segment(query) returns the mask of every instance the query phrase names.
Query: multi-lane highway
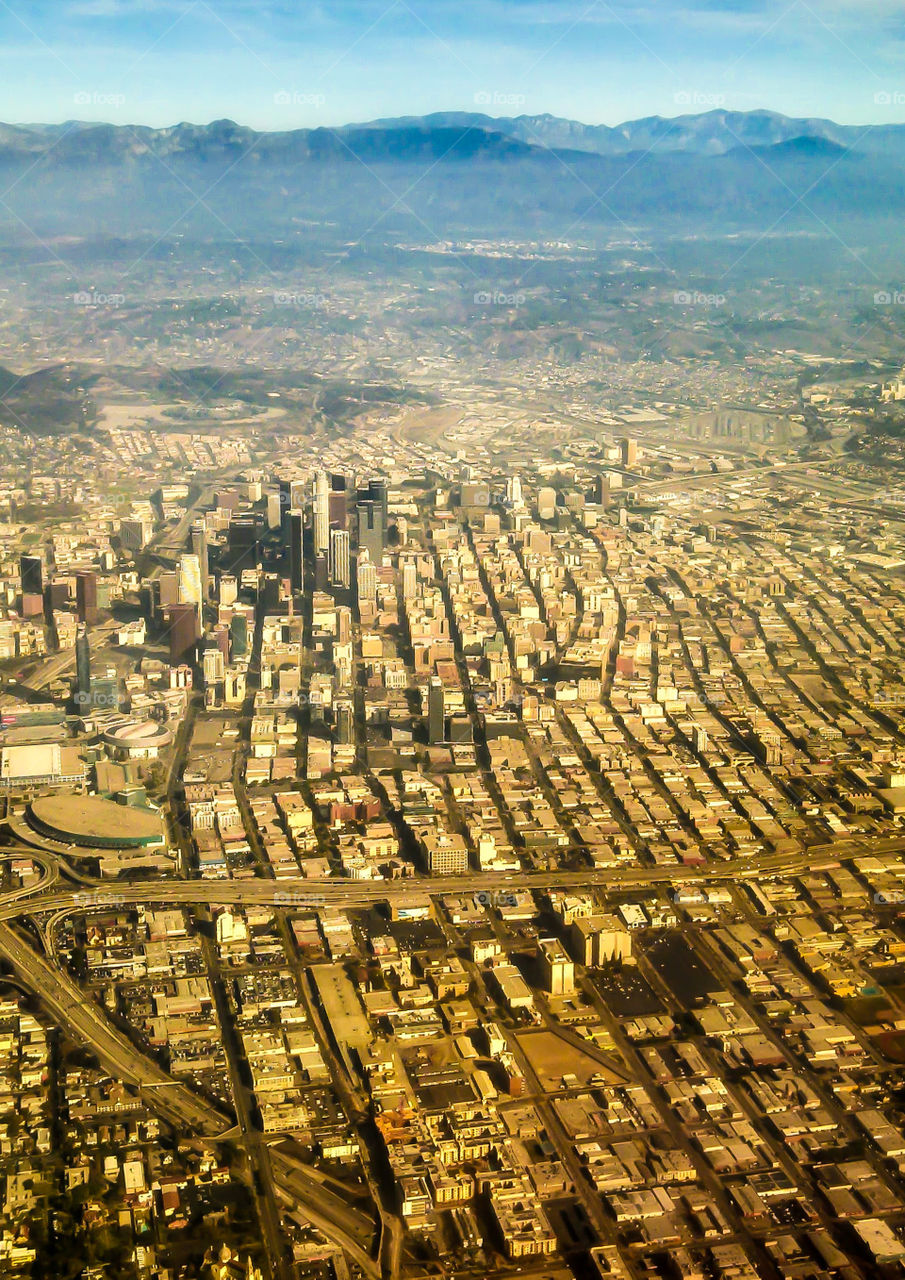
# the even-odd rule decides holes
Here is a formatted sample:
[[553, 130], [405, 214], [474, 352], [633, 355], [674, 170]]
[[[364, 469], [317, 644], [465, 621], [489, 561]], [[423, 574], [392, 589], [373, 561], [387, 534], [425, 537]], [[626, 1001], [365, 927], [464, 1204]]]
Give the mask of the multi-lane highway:
[[[0, 922], [0, 955], [12, 968], [17, 978], [38, 996], [42, 1003], [74, 1038], [90, 1046], [105, 1070], [140, 1091], [147, 1106], [184, 1134], [195, 1134], [215, 1139], [232, 1131], [236, 1120], [183, 1083], [169, 1076], [110, 1022], [100, 1007], [62, 970], [36, 951], [14, 926]], [[378, 1271], [370, 1252], [375, 1239], [375, 1222], [325, 1186], [317, 1172], [283, 1151], [274, 1150], [270, 1157], [276, 1185], [292, 1199], [313, 1224], [343, 1248], [367, 1274], [377, 1277]]]
[[[793, 852], [759, 854], [753, 857], [697, 866], [618, 866], [601, 870], [486, 873], [380, 881], [286, 879], [191, 881], [164, 879], [133, 883], [73, 881], [66, 861], [49, 852], [20, 847], [0, 850], [4, 860], [31, 857], [42, 873], [35, 883], [0, 896], [0, 955], [26, 989], [31, 990], [70, 1034], [91, 1047], [106, 1070], [141, 1091], [147, 1106], [181, 1131], [213, 1141], [234, 1130], [235, 1119], [183, 1083], [174, 1079], [133, 1044], [57, 963], [52, 941], [55, 927], [67, 914], [135, 905], [268, 905], [289, 910], [333, 904], [361, 908], [386, 899], [396, 905], [430, 895], [484, 892], [491, 896], [530, 890], [602, 888], [611, 892], [658, 886], [668, 890], [690, 882], [760, 879], [828, 868], [870, 853], [905, 852], [905, 836], [881, 840], [849, 839]], [[374, 1221], [325, 1185], [317, 1171], [277, 1147], [269, 1154], [275, 1185], [330, 1239], [343, 1248], [367, 1276], [380, 1275], [379, 1263], [373, 1256], [377, 1240]], [[28, 935], [13, 923], [25, 917], [40, 920], [46, 955], [33, 946]]]

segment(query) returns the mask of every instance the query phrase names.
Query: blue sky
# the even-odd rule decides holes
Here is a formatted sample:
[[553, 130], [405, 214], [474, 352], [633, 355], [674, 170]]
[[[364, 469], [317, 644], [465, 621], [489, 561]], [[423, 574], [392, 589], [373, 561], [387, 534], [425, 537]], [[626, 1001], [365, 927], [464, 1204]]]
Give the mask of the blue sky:
[[74, 118], [160, 125], [229, 117], [258, 128], [289, 128], [449, 109], [482, 110], [495, 115], [549, 112], [607, 125], [650, 114], [674, 115], [719, 106], [742, 110], [765, 106], [791, 114], [828, 116], [849, 124], [905, 120], [905, 3], [893, 0], [640, 0], [403, 0], [94, 0], [0, 0], [0, 120], [53, 122]]

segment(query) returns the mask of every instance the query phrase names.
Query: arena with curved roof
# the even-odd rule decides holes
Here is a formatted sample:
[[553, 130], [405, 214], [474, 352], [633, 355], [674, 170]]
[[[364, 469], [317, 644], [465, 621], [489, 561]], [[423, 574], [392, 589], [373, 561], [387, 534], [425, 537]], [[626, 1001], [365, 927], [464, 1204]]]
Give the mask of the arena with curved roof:
[[38, 834], [60, 843], [96, 849], [155, 849], [165, 844], [161, 816], [151, 810], [121, 805], [101, 797], [71, 794], [38, 798], [27, 807], [26, 818], [29, 826]]

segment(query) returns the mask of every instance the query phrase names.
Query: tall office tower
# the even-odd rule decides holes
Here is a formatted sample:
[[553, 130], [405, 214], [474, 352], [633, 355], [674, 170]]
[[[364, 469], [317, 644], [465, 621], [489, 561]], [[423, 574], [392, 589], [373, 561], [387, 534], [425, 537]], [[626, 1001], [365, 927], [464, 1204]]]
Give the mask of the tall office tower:
[[281, 608], [281, 578], [276, 574], [264, 574], [259, 581], [258, 600], [258, 613], [265, 615], [279, 613]]
[[606, 509], [610, 506], [610, 480], [607, 474], [602, 474], [596, 478], [595, 485], [595, 495], [597, 503]]
[[506, 489], [506, 500], [509, 505], [517, 507], [521, 505], [523, 500], [522, 489], [522, 484], [519, 476], [515, 475], [507, 480]]
[[442, 743], [445, 739], [445, 695], [442, 682], [437, 676], [431, 678], [428, 695], [428, 719], [429, 741], [432, 746]]
[[200, 611], [202, 603], [202, 589], [201, 566], [198, 556], [194, 554], [184, 554], [179, 557], [177, 568], [177, 604], [195, 604]]
[[350, 536], [347, 530], [339, 529], [332, 529], [330, 533], [330, 562], [331, 580], [334, 585], [348, 590], [351, 584], [350, 553]]
[[314, 512], [314, 545], [315, 555], [327, 555], [329, 551], [329, 484], [327, 473], [322, 470], [318, 470], [315, 479]]
[[346, 529], [348, 522], [347, 487], [345, 476], [340, 474], [330, 474], [329, 504], [328, 505], [330, 527], [335, 528]]
[[348, 644], [351, 640], [351, 624], [352, 620], [351, 609], [345, 606], [339, 606], [335, 611], [336, 624], [335, 631], [336, 644]]
[[416, 562], [412, 559], [408, 559], [403, 562], [402, 571], [402, 587], [403, 597], [405, 601], [409, 601], [415, 598], [417, 594], [417, 583], [418, 575]]
[[548, 486], [542, 486], [538, 491], [537, 495], [538, 515], [541, 520], [551, 520], [555, 517], [556, 511], [556, 490]]
[[329, 558], [327, 554], [317, 554], [314, 559], [314, 590], [323, 592], [328, 590], [330, 581], [329, 576]]
[[43, 591], [43, 562], [40, 556], [24, 554], [20, 557], [20, 567], [21, 587], [23, 595], [41, 595]]
[[337, 699], [334, 703], [335, 729], [337, 741], [341, 744], [352, 744], [354, 740], [354, 718], [353, 705], [351, 699]]
[[159, 617], [165, 609], [178, 602], [178, 574], [174, 571], [164, 571], [156, 578], [152, 580], [152, 596], [155, 612]]
[[632, 467], [636, 465], [638, 458], [638, 447], [636, 441], [630, 438], [625, 438], [620, 441], [620, 451], [622, 466], [626, 468]]
[[77, 627], [75, 646], [76, 670], [76, 700], [80, 710], [87, 710], [90, 702], [91, 673], [90, 644], [87, 625], [80, 622]]
[[288, 553], [290, 589], [294, 595], [301, 594], [304, 588], [304, 513], [300, 510], [290, 510], [288, 517]]
[[202, 601], [207, 601], [210, 597], [209, 555], [206, 529], [203, 519], [193, 523], [191, 529], [191, 537], [192, 553], [198, 558], [200, 570], [200, 577], [202, 597]]
[[221, 651], [223, 657], [224, 663], [228, 663], [230, 650], [230, 632], [229, 627], [224, 624], [218, 624], [214, 628], [211, 634], [211, 643]]
[[388, 504], [387, 487], [384, 481], [371, 480], [366, 487], [357, 489], [356, 504], [358, 515], [358, 550], [368, 550], [370, 560], [376, 565], [380, 565], [386, 546], [388, 515]]
[[282, 526], [284, 508], [283, 501], [283, 496], [282, 491], [279, 493], [272, 493], [267, 495], [267, 526], [270, 531], [278, 529]]
[[359, 559], [357, 569], [357, 592], [359, 601], [366, 602], [375, 602], [377, 597], [377, 573], [376, 566], [367, 559]]
[[77, 613], [80, 621], [90, 626], [96, 624], [98, 609], [98, 600], [97, 577], [93, 571], [85, 570], [76, 572], [76, 591]]
[[238, 581], [234, 574], [223, 574], [219, 580], [219, 604], [226, 606], [232, 605], [236, 601], [238, 593]]
[[222, 650], [217, 646], [205, 648], [202, 658], [204, 687], [210, 688], [215, 686], [223, 681], [225, 673], [225, 667]]
[[199, 635], [199, 612], [196, 604], [187, 602], [171, 605], [167, 611], [168, 634], [170, 650], [170, 666], [176, 666], [194, 663]]
[[243, 614], [235, 614], [230, 621], [230, 640], [231, 654], [233, 661], [247, 656], [249, 647], [248, 624], [247, 617]]
[[257, 515], [238, 517], [230, 520], [227, 535], [228, 546], [219, 555], [219, 567], [223, 570], [240, 575], [242, 570], [256, 568], [261, 562], [261, 549], [260, 542], [263, 531], [262, 522]]

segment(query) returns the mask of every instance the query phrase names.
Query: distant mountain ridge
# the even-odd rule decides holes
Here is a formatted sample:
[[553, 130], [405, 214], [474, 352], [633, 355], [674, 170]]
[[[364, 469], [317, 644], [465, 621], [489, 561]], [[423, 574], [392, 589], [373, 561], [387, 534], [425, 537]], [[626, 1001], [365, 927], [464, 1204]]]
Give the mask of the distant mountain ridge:
[[277, 237], [300, 224], [331, 226], [350, 243], [376, 226], [410, 235], [429, 229], [438, 237], [509, 233], [560, 236], [571, 227], [639, 224], [695, 232], [702, 228], [767, 229], [775, 224], [826, 233], [826, 219], [902, 221], [905, 216], [905, 125], [860, 127], [757, 111], [742, 113], [716, 110], [672, 119], [652, 117], [609, 128], [547, 116], [496, 117], [463, 111], [329, 127], [260, 132], [230, 120], [159, 128], [72, 121], [56, 125], [0, 124], [0, 168], [8, 193], [0, 213], [0, 227], [37, 230], [41, 235], [161, 235], [175, 227], [193, 238], [227, 226], [238, 234]]
[[[406, 152], [443, 154], [444, 143], [454, 155], [471, 154], [526, 155], [522, 148], [575, 152], [612, 157], [642, 152], [719, 156], [741, 147], [775, 147], [804, 137], [870, 153], [892, 149], [905, 155], [905, 124], [865, 126], [841, 125], [827, 119], [790, 117], [766, 110], [739, 112], [718, 109], [670, 118], [654, 116], [610, 126], [588, 124], [547, 114], [497, 117], [475, 112], [438, 112], [423, 116], [403, 116], [335, 127], [261, 132], [225, 119], [201, 125], [183, 122], [166, 128], [73, 121], [57, 124], [0, 124], [0, 160], [46, 155], [64, 161], [137, 159], [145, 154], [207, 160], [252, 150], [264, 159], [315, 159], [341, 155], [345, 146], [360, 154], [402, 158]], [[472, 137], [467, 145], [461, 138], [463, 132]]]

